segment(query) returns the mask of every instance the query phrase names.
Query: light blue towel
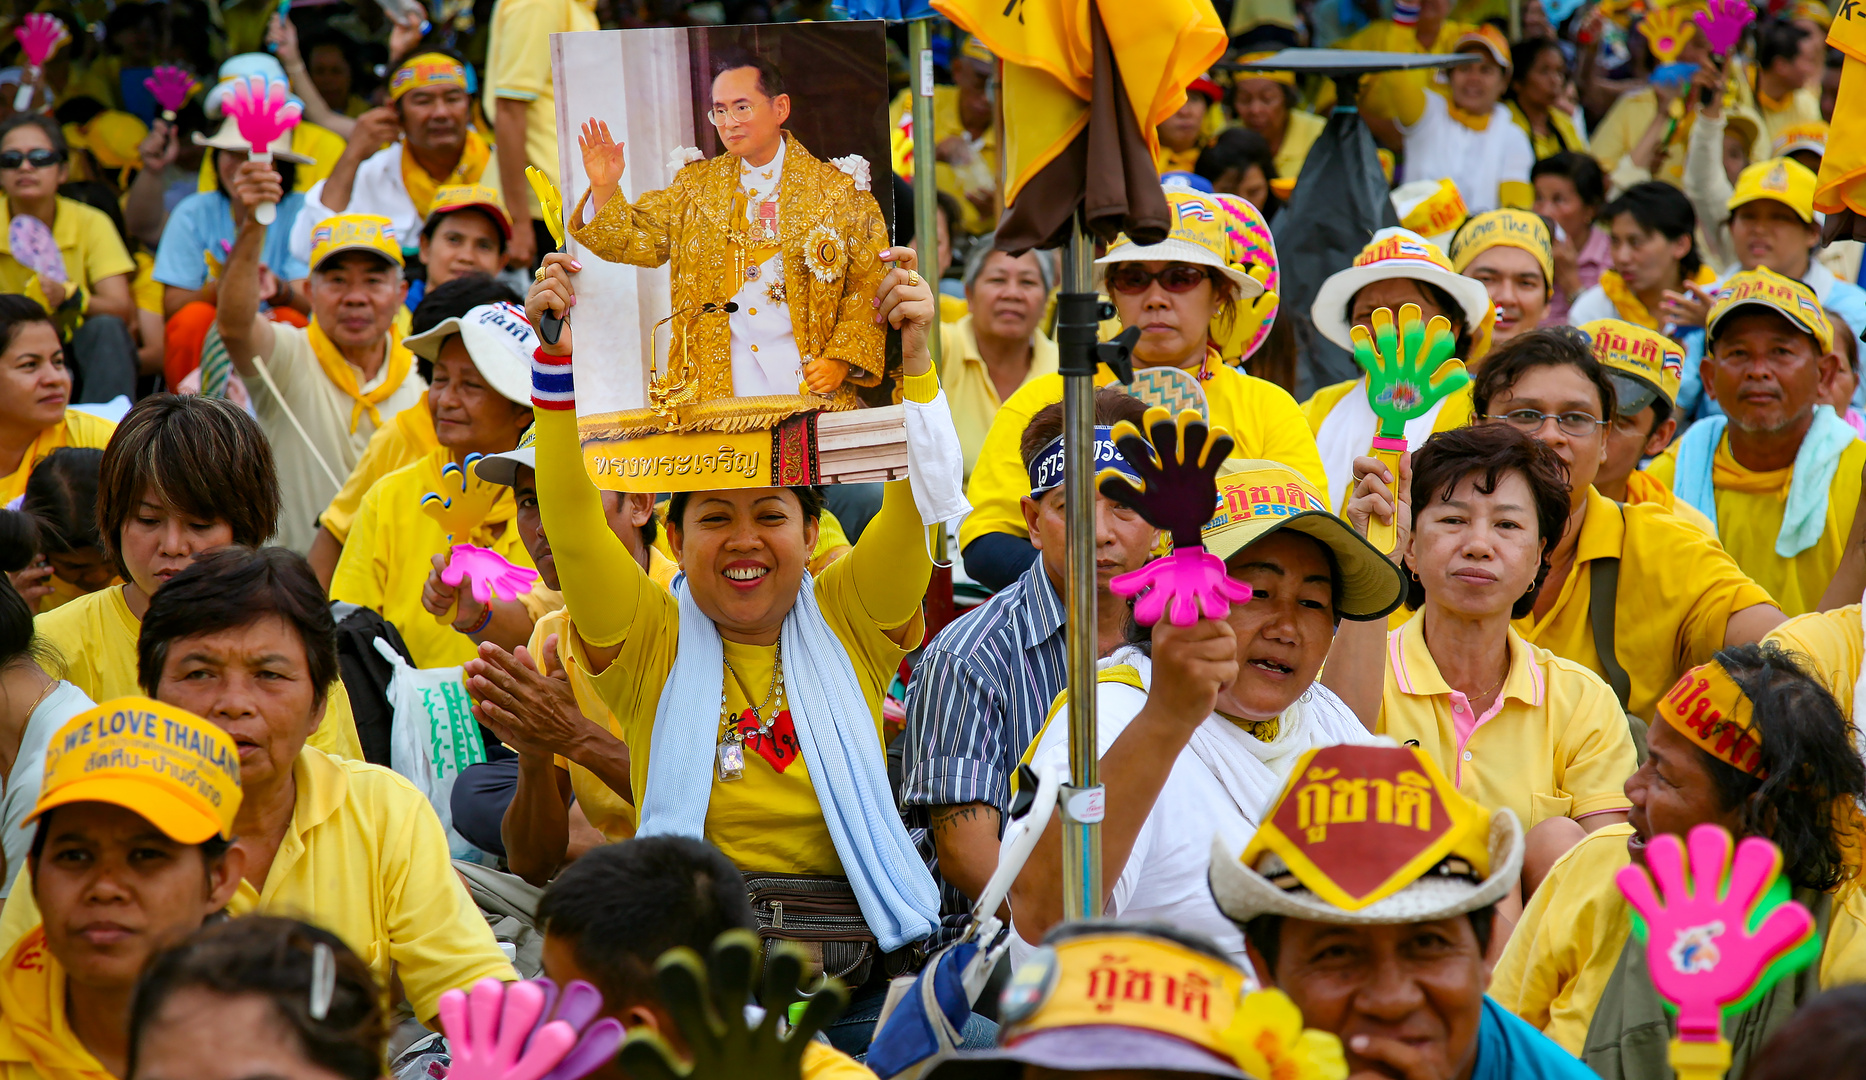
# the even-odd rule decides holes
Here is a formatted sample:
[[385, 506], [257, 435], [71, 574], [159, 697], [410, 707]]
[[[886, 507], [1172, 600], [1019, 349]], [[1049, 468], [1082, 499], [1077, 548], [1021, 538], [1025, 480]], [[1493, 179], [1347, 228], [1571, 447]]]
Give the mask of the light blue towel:
[[[884, 952], [927, 937], [939, 922], [939, 890], [907, 834], [895, 804], [875, 723], [848, 654], [817, 606], [813, 579], [806, 571], [796, 602], [781, 628], [785, 696], [828, 830], [864, 917]], [[723, 646], [717, 627], [699, 608], [683, 575], [673, 586], [679, 605], [678, 655], [658, 704], [637, 836], [676, 835], [702, 839], [716, 766], [716, 752], [721, 726], [718, 710], [723, 684]]]
[[[1775, 544], [1776, 555], [1791, 559], [1816, 544], [1825, 531], [1830, 490], [1842, 454], [1858, 436], [1830, 405], [1815, 406], [1813, 421], [1797, 453], [1781, 526]], [[1674, 493], [1707, 515], [1715, 527], [1717, 520], [1713, 474], [1714, 457], [1729, 422], [1723, 415], [1697, 421], [1680, 440], [1673, 482]]]

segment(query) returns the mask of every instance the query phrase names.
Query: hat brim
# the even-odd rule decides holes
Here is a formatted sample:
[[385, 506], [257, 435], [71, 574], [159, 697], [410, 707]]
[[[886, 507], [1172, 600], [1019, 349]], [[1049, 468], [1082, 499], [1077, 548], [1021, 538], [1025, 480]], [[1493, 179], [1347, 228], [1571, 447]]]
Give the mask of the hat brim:
[[1832, 340], [1822, 341], [1819, 331], [1802, 316], [1777, 303], [1761, 297], [1753, 297], [1718, 311], [1708, 320], [1705, 331], [1706, 351], [1715, 339], [1718, 325], [1747, 308], [1758, 307], [1777, 313], [1785, 318], [1800, 331], [1814, 338], [1816, 343], [1823, 347], [1824, 353], [1833, 351], [1834, 344]]
[[[220, 135], [206, 136], [199, 132], [194, 132], [191, 137], [196, 146], [239, 153], [251, 153], [250, 143], [236, 137], [231, 138]], [[314, 163], [314, 159], [291, 151], [273, 151], [270, 157], [275, 161], [281, 161], [299, 165], [309, 165]]]
[[1142, 1029], [1110, 1025], [1047, 1029], [1020, 1037], [1013, 1045], [995, 1050], [965, 1053], [942, 1063], [927, 1074], [926, 1080], [1018, 1080], [1027, 1064], [1067, 1073], [1112, 1070], [1143, 1070], [1243, 1080], [1251, 1080], [1248, 1074], [1210, 1052], [1174, 1036]]
[[1417, 260], [1386, 260], [1363, 266], [1351, 266], [1332, 275], [1323, 282], [1311, 307], [1311, 317], [1318, 331], [1330, 341], [1351, 352], [1353, 348], [1348, 311], [1354, 296], [1367, 285], [1386, 280], [1411, 279], [1436, 285], [1449, 293], [1462, 309], [1466, 332], [1475, 334], [1489, 311], [1491, 302], [1484, 283]]
[[1132, 242], [1120, 245], [1096, 261], [1096, 265], [1104, 266], [1122, 262], [1137, 261], [1179, 262], [1205, 266], [1218, 270], [1238, 286], [1240, 299], [1251, 299], [1266, 292], [1261, 282], [1240, 270], [1235, 269], [1209, 250], [1193, 243], [1169, 237], [1159, 243], [1151, 245], [1138, 245]]
[[1207, 551], [1224, 561], [1276, 531], [1287, 529], [1310, 536], [1333, 552], [1342, 579], [1342, 595], [1335, 597], [1335, 608], [1342, 618], [1352, 621], [1369, 621], [1384, 618], [1399, 607], [1406, 593], [1406, 580], [1402, 571], [1340, 517], [1321, 511], [1309, 511], [1286, 517], [1265, 517], [1215, 532], [1203, 543]]
[[1806, 212], [1791, 203], [1779, 193], [1761, 192], [1733, 195], [1727, 203], [1727, 209], [1733, 213], [1741, 206], [1758, 201], [1774, 201], [1788, 207], [1806, 224], [1814, 224], [1814, 211], [1811, 205]]
[[1615, 388], [1617, 414], [1623, 416], [1634, 416], [1649, 406], [1660, 396], [1661, 391], [1650, 383], [1632, 374], [1610, 369], [1607, 373]]
[[183, 844], [200, 844], [221, 833], [221, 824], [217, 818], [182, 799], [167, 787], [139, 778], [118, 773], [78, 780], [42, 797], [23, 821], [21, 827], [30, 826], [51, 810], [74, 803], [93, 802], [119, 806], [143, 817], [170, 839]]
[[361, 252], [373, 255], [394, 266], [404, 267], [403, 261], [398, 258], [392, 258], [380, 248], [364, 243], [352, 243], [335, 247], [323, 254], [311, 268], [313, 272], [318, 271], [334, 259], [351, 252]]
[[481, 480], [515, 488], [517, 471], [520, 466], [536, 470], [536, 447], [522, 447], [508, 452], [480, 457], [475, 466], [475, 473]]
[[1214, 837], [1208, 881], [1216, 903], [1227, 917], [1240, 926], [1264, 914], [1342, 925], [1382, 925], [1434, 921], [1485, 908], [1502, 899], [1520, 879], [1525, 844], [1521, 825], [1513, 811], [1503, 807], [1492, 814], [1488, 845], [1491, 874], [1477, 884], [1461, 878], [1429, 875], [1358, 911], [1344, 911], [1304, 888], [1286, 891], [1241, 861], [1241, 849], [1232, 851], [1221, 837]]
[[501, 230], [508, 243], [512, 235], [512, 222], [502, 207], [490, 203], [480, 202], [469, 202], [451, 205], [431, 207], [427, 222], [436, 222], [446, 215], [466, 210], [477, 210], [487, 213]]
[[459, 334], [479, 374], [503, 397], [516, 404], [527, 406], [532, 402], [529, 361], [522, 360], [506, 345], [503, 335], [457, 317], [450, 317], [421, 334], [404, 339], [404, 345], [416, 355], [431, 362], [437, 361], [448, 336]]

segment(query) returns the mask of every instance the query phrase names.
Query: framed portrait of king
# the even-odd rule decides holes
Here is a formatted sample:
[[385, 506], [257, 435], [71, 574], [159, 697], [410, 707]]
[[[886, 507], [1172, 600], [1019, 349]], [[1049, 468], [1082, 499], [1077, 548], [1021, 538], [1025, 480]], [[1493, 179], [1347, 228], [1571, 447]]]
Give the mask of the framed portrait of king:
[[871, 302], [888, 266], [878, 260], [894, 233], [883, 22], [819, 23], [580, 32], [552, 36], [562, 203], [567, 219], [567, 249], [581, 264], [574, 310], [578, 420], [586, 464], [597, 486], [627, 492], [879, 481], [906, 475], [898, 340], [875, 320]]

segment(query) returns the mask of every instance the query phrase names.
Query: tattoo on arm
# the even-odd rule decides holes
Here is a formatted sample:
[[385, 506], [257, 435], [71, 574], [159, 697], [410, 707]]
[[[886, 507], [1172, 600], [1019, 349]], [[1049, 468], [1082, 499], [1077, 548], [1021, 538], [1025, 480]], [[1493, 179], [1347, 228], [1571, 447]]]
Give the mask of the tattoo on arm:
[[932, 808], [930, 817], [932, 830], [936, 833], [958, 827], [961, 823], [975, 821], [989, 808], [982, 803], [969, 803]]

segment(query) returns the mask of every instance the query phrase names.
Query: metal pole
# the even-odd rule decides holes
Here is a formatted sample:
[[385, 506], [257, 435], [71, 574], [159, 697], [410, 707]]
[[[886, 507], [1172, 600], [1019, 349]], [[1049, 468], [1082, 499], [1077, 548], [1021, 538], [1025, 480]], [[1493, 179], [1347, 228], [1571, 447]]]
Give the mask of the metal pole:
[[1064, 260], [1065, 294], [1059, 298], [1058, 329], [1064, 384], [1065, 476], [1065, 520], [1067, 524], [1067, 643], [1071, 777], [1061, 794], [1063, 829], [1064, 918], [1072, 921], [1099, 917], [1103, 910], [1100, 829], [1104, 801], [1099, 779], [1096, 709], [1097, 601], [1094, 555], [1095, 486], [1094, 453], [1094, 349], [1099, 301], [1093, 287], [1093, 250], [1077, 216]]
[[[913, 138], [914, 204], [911, 208], [919, 266], [938, 300], [940, 269], [938, 265], [937, 222], [936, 149], [934, 108], [933, 57], [930, 42], [931, 19], [915, 19], [907, 22], [911, 71], [911, 109]], [[942, 626], [951, 620], [953, 604], [946, 529], [943, 522], [928, 525], [931, 554], [937, 570], [929, 592], [932, 620]], [[934, 372], [941, 370], [941, 337], [936, 326], [928, 341]]]

